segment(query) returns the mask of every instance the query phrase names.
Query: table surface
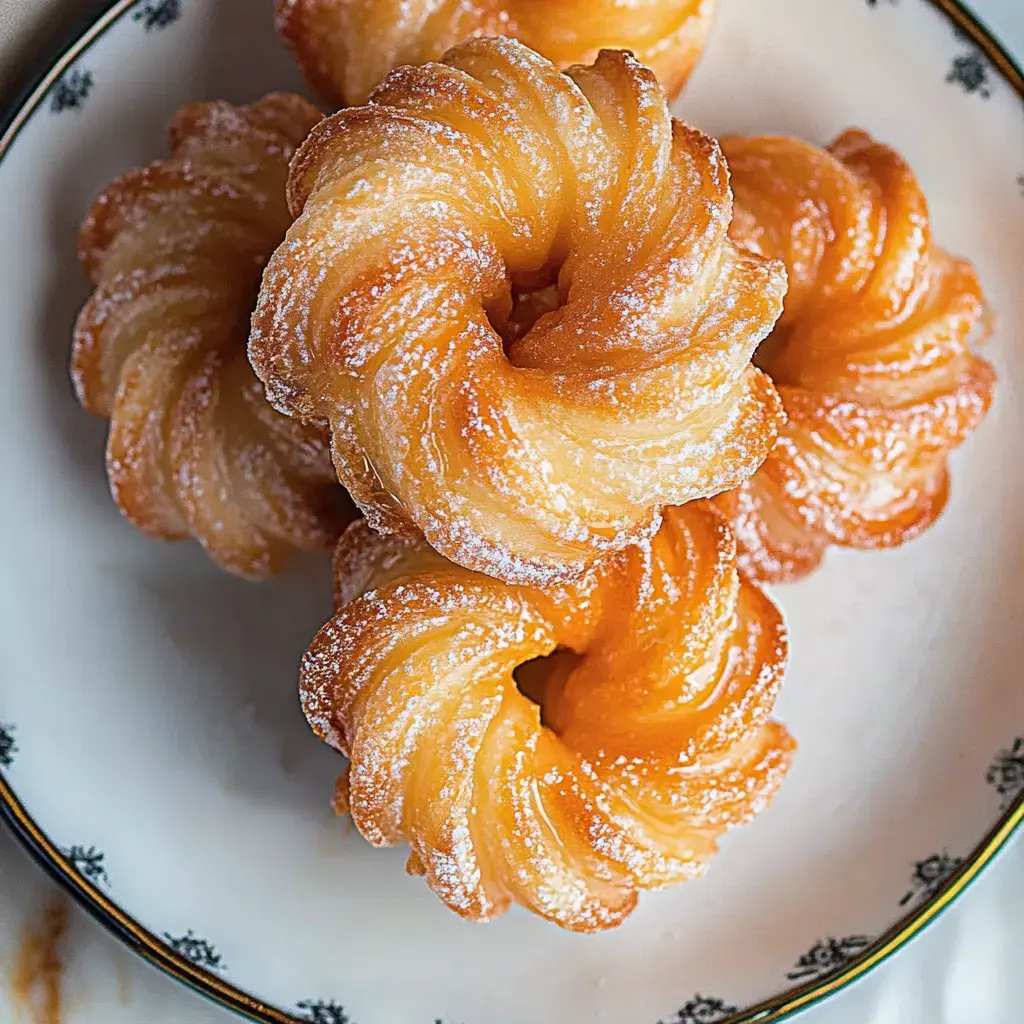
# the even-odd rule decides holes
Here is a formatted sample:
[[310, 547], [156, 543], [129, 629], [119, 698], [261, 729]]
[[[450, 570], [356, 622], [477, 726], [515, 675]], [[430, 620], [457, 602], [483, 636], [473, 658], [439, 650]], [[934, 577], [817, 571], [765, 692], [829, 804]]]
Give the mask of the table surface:
[[[1024, 916], [1024, 842], [1016, 842], [945, 916], [907, 949], [859, 983], [799, 1018], [802, 1024], [1016, 1024], [1024, 1017], [1024, 941], [1018, 923]], [[236, 1019], [158, 972], [113, 939], [76, 906], [68, 907], [68, 930], [62, 944], [65, 966], [61, 979], [62, 1014], [54, 1020], [44, 1018], [45, 1024], [156, 1024], [225, 1024]], [[0, 1024], [34, 1020], [17, 1001], [16, 959], [28, 933], [38, 928], [48, 906], [63, 898], [8, 834], [0, 830]], [[0, 0], [0, 88], [5, 92], [60, 39], [82, 10], [83, 0]], [[974, 0], [973, 7], [1015, 54], [1024, 59], [1024, 4], [1019, 0]]]

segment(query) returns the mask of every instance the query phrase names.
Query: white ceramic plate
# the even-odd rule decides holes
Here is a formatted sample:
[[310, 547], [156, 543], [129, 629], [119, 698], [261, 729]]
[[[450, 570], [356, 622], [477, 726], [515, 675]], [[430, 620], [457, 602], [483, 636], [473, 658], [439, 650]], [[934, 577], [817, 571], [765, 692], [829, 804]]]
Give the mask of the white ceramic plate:
[[223, 575], [193, 546], [165, 546], [139, 537], [114, 511], [102, 473], [103, 426], [78, 409], [65, 376], [71, 323], [87, 289], [73, 255], [77, 225], [95, 192], [124, 168], [164, 153], [164, 125], [179, 103], [214, 96], [240, 101], [301, 83], [271, 29], [269, 0], [142, 0], [117, 3], [67, 50], [17, 112], [0, 146], [0, 301], [4, 330], [0, 385], [0, 538], [0, 800], [10, 821], [55, 875], [138, 950], [203, 991], [260, 1020], [372, 1024], [587, 1022], [705, 1024], [722, 1020], [775, 1020], [858, 976], [910, 937], [970, 881], [1024, 816], [1024, 645], [1019, 598], [1024, 589], [1024, 461], [1024, 349], [1016, 335], [1024, 316], [1024, 78], [952, 0], [725, 0], [706, 60], [680, 106], [682, 116], [711, 131], [787, 131], [821, 142], [856, 123], [901, 149], [920, 173], [943, 244], [976, 260], [1002, 323], [989, 352], [1002, 378], [993, 415], [954, 459], [954, 500], [940, 523], [922, 539], [893, 554], [833, 554], [811, 581], [778, 590], [792, 632], [793, 664], [778, 711], [801, 742], [798, 761], [779, 799], [755, 825], [730, 836], [706, 880], [643, 899], [639, 911], [613, 934], [568, 935], [517, 911], [483, 929], [458, 920], [404, 870], [402, 851], [373, 851], [329, 814], [328, 798], [339, 761], [307, 732], [294, 692], [298, 656], [330, 609], [328, 566], [312, 560], [272, 584], [248, 585]]

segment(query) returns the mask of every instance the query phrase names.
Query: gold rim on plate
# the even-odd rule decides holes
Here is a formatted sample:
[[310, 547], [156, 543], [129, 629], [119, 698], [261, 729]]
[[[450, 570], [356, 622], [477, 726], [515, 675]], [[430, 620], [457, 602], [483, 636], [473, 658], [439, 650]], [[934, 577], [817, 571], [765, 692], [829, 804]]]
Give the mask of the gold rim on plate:
[[[0, 820], [5, 820], [31, 856], [102, 925], [156, 967], [217, 1003], [260, 1024], [304, 1024], [299, 1018], [267, 1005], [208, 970], [197, 965], [140, 924], [72, 866], [65, 855], [31, 817], [0, 771]], [[877, 967], [917, 936], [961, 895], [988, 866], [1024, 821], [1024, 792], [1019, 794], [963, 863], [936, 892], [840, 968], [804, 984], [793, 987], [723, 1020], [720, 1024], [774, 1024], [838, 992]], [[115, 0], [70, 38], [17, 96], [0, 120], [0, 161], [4, 158], [18, 135], [64, 72], [139, 0]], [[1024, 71], [988, 28], [958, 0], [926, 0], [964, 32], [1024, 102]]]

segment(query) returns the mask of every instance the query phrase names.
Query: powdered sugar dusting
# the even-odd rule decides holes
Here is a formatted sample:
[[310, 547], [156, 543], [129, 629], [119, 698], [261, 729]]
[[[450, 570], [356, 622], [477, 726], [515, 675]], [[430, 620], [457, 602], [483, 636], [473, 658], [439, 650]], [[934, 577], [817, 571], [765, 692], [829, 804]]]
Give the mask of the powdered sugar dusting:
[[[591, 562], [652, 534], [661, 507], [715, 494], [748, 478], [770, 450], [781, 418], [776, 395], [749, 368], [750, 357], [779, 315], [786, 278], [780, 267], [736, 250], [726, 236], [731, 201], [722, 153], [707, 137], [673, 122], [658, 84], [630, 57], [606, 51], [593, 67], [565, 75], [513, 40], [479, 40], [451, 50], [444, 65], [402, 68], [380, 85], [368, 107], [342, 111], [316, 129], [293, 164], [292, 192], [303, 201], [301, 214], [268, 267], [253, 323], [251, 356], [274, 404], [289, 414], [331, 422], [338, 474], [376, 528], [422, 533], [433, 546], [457, 563], [513, 583], [548, 586], [577, 577]], [[502, 337], [514, 288], [553, 276], [564, 303], [545, 314], [505, 352]]]
[[294, 548], [328, 548], [352, 513], [334, 479], [324, 428], [292, 421], [270, 408], [246, 359], [248, 325], [263, 266], [289, 224], [284, 191], [289, 158], [320, 115], [304, 98], [274, 93], [246, 108], [222, 102], [189, 104], [171, 120], [171, 157], [127, 172], [99, 195], [81, 229], [80, 255], [97, 287], [76, 321], [72, 371], [76, 392], [84, 406], [111, 419], [106, 463], [112, 492], [123, 514], [146, 534], [167, 539], [194, 536], [221, 566], [240, 575], [264, 577], [280, 569]]
[[[785, 632], [775, 606], [736, 575], [734, 539], [722, 515], [699, 503], [671, 510], [657, 535], [608, 559], [574, 584], [546, 589], [508, 585], [444, 561], [424, 543], [380, 535], [356, 523], [338, 548], [339, 593], [359, 591], [320, 632], [302, 664], [302, 708], [318, 734], [351, 757], [348, 803], [354, 821], [371, 843], [409, 843], [410, 865], [451, 909], [473, 920], [489, 920], [514, 900], [562, 926], [585, 932], [612, 927], [633, 909], [639, 891], [693, 878], [703, 872], [722, 832], [749, 819], [770, 797], [784, 776], [792, 744], [786, 732], [768, 720], [786, 658]], [[554, 660], [540, 709], [519, 692], [511, 673], [519, 665], [559, 649], [576, 652], [571, 662]]]
[[830, 543], [859, 548], [891, 547], [905, 542], [927, 529], [942, 511], [949, 492], [947, 463], [950, 452], [978, 426], [992, 401], [995, 377], [992, 367], [972, 351], [972, 342], [986, 333], [987, 308], [976, 273], [966, 261], [951, 258], [932, 243], [926, 202], [912, 173], [900, 155], [858, 130], [849, 130], [824, 151], [794, 139], [776, 137], [725, 140], [738, 198], [732, 234], [754, 251], [784, 259], [791, 278], [786, 314], [756, 359], [779, 383], [789, 420], [762, 474], [720, 502], [734, 519], [746, 572], [767, 582], [794, 579], [815, 569]]

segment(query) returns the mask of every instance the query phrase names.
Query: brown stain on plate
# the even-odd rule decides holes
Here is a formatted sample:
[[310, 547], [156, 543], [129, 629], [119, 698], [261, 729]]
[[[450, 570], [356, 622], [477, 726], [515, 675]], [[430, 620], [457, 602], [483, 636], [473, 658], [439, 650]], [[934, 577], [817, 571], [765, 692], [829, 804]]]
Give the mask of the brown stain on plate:
[[132, 981], [132, 964], [128, 962], [126, 951], [119, 948], [114, 959], [114, 967], [117, 984], [118, 998], [121, 1005], [128, 1005], [133, 999]]
[[23, 928], [10, 979], [11, 998], [19, 1018], [26, 1019], [35, 1024], [61, 1024], [62, 1015], [63, 945], [68, 929], [68, 899], [62, 894], [56, 894], [45, 906], [39, 918], [30, 922]]

